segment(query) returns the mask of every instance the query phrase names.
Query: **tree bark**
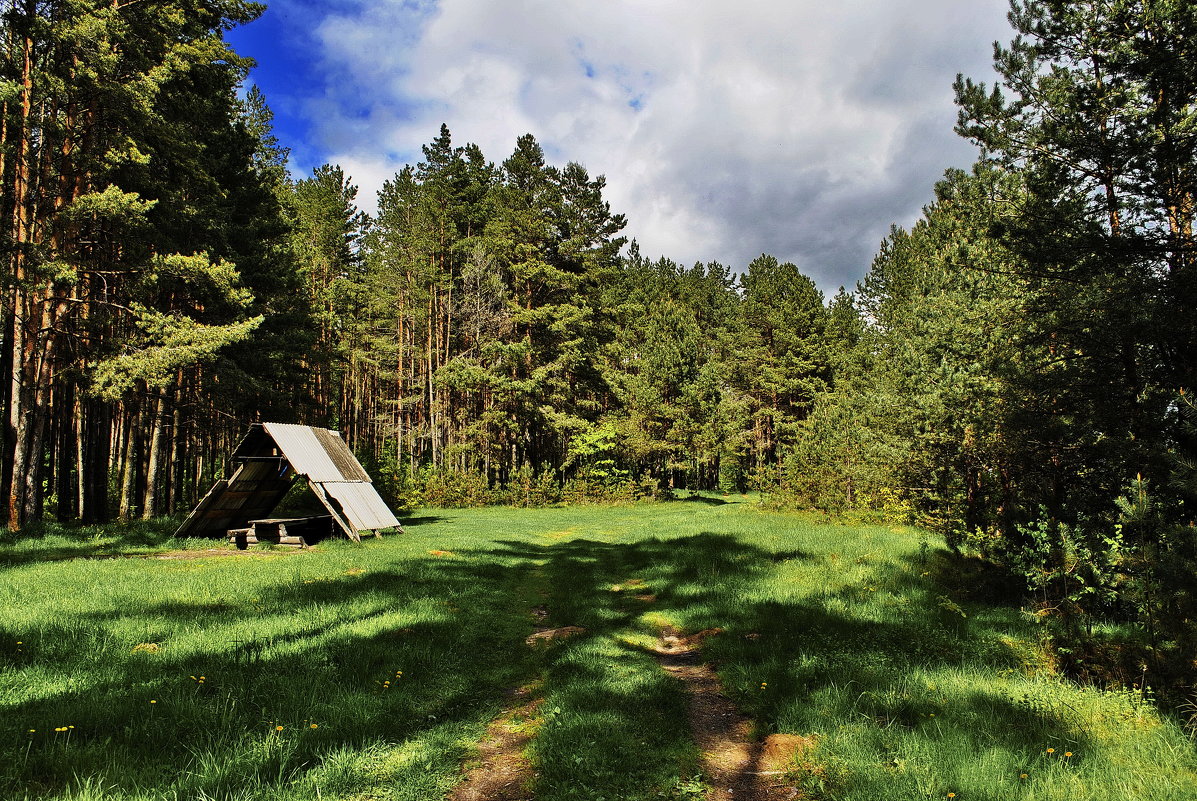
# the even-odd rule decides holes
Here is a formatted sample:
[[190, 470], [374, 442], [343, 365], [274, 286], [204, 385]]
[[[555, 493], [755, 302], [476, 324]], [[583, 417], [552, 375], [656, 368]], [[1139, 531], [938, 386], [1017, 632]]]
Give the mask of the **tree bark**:
[[155, 398], [146, 404], [153, 419], [150, 422], [150, 435], [148, 461], [146, 469], [144, 500], [142, 518], [146, 520], [152, 519], [158, 512], [158, 501], [162, 457], [164, 421], [165, 412], [164, 405], [164, 394], [160, 391]]

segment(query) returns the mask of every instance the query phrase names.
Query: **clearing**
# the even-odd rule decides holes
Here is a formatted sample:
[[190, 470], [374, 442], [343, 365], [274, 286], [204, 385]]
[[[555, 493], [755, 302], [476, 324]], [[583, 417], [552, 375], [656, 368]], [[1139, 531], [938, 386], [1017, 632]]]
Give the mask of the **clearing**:
[[[404, 521], [408, 534], [363, 543], [333, 542], [305, 552], [204, 553], [211, 541], [176, 542], [150, 529], [57, 531], [0, 545], [0, 797], [20, 799], [377, 799], [421, 801], [468, 798], [612, 801], [726, 799], [1118, 801], [1189, 801], [1197, 796], [1197, 753], [1187, 735], [1136, 690], [1080, 688], [1057, 676], [1039, 625], [919, 531], [903, 527], [838, 525], [806, 515], [772, 513], [739, 496], [620, 507], [424, 510]], [[196, 558], [138, 558], [181, 550]]]

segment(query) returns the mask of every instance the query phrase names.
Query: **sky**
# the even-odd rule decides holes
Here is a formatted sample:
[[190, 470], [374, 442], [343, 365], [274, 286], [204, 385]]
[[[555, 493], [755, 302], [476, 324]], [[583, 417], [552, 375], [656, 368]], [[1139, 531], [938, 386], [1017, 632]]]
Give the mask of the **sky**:
[[458, 145], [476, 142], [490, 161], [501, 163], [523, 133], [533, 133], [553, 165], [575, 161], [607, 179], [606, 198], [647, 257], [665, 256], [684, 265], [715, 260], [738, 271], [763, 252], [794, 263], [829, 294], [862, 278], [892, 224], [913, 225], [946, 168], [971, 166], [977, 149], [954, 133], [953, 80], [958, 73], [992, 82], [992, 43], [1011, 39], [1004, 0], [535, 0], [270, 0], [262, 18], [227, 34], [235, 50], [258, 61], [249, 78], [262, 89], [275, 115], [276, 136], [291, 150], [291, 170], [299, 178], [324, 162], [340, 164], [359, 187], [358, 205], [373, 212], [377, 190], [405, 164], [417, 162], [444, 122]]

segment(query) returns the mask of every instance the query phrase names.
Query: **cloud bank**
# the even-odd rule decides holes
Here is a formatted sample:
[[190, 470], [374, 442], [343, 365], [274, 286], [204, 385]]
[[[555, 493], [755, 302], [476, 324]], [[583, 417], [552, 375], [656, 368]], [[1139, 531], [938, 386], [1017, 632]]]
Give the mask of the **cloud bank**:
[[958, 72], [990, 80], [991, 43], [1009, 38], [1005, 0], [839, 0], [743, 0], [738, 4], [705, 0], [418, 0], [414, 2], [275, 0], [306, 33], [315, 81], [289, 99], [309, 121], [307, 151], [344, 166], [361, 188], [362, 206], [371, 208], [375, 191], [447, 122], [458, 145], [472, 140], [496, 163], [507, 157], [520, 133], [534, 133], [552, 162], [579, 161], [594, 175], [605, 174], [612, 208], [629, 216], [628, 235], [639, 239], [643, 254], [667, 256], [685, 264], [714, 259], [739, 270], [763, 251], [794, 262], [827, 292], [860, 279], [890, 225], [913, 222], [945, 167], [970, 165], [976, 152], [952, 132], [955, 115], [950, 84]]

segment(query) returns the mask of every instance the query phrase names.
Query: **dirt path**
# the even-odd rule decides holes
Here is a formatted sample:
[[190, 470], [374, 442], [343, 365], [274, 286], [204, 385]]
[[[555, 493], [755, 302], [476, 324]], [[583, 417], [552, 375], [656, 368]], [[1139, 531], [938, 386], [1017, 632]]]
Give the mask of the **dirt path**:
[[[794, 754], [814, 745], [813, 739], [787, 735], [772, 735], [761, 740], [753, 740], [751, 720], [739, 712], [724, 692], [715, 670], [701, 660], [699, 649], [704, 638], [722, 633], [715, 628], [682, 638], [676, 631], [665, 630], [653, 652], [665, 671], [682, 682], [688, 697], [687, 720], [701, 755], [700, 773], [708, 786], [707, 801], [802, 801], [805, 797], [786, 778], [786, 769]], [[535, 735], [540, 699], [533, 687], [513, 691], [507, 709], [489, 726], [476, 755], [468, 764], [464, 781], [454, 789], [445, 801], [534, 801], [530, 788], [536, 774], [522, 752]], [[578, 627], [538, 628], [528, 639], [528, 645], [535, 646], [584, 632]], [[533, 611], [539, 623], [545, 616], [539, 609]]]
[[535, 797], [528, 788], [536, 774], [522, 752], [533, 736], [538, 707], [542, 700], [529, 688], [521, 688], [512, 692], [511, 702], [502, 715], [492, 722], [479, 746], [476, 761], [466, 772], [465, 779], [449, 795], [447, 801], [530, 801]]
[[707, 801], [791, 801], [800, 797], [797, 789], [785, 781], [783, 766], [794, 752], [805, 746], [803, 738], [776, 735], [760, 740], [752, 740], [752, 722], [739, 711], [725, 694], [715, 671], [701, 660], [699, 650], [703, 638], [721, 633], [716, 628], [683, 638], [671, 630], [665, 631], [654, 651], [663, 668], [684, 684], [688, 697], [688, 720], [692, 735], [701, 752], [701, 772], [710, 789], [707, 795]]
[[[534, 795], [530, 788], [536, 775], [531, 764], [522, 752], [533, 738], [539, 722], [537, 710], [542, 701], [537, 686], [531, 685], [510, 691], [509, 700], [502, 714], [491, 723], [478, 747], [478, 754], [468, 762], [464, 780], [454, 788], [445, 801], [533, 801]], [[543, 625], [548, 617], [548, 611], [542, 604], [530, 609], [535, 625], [533, 634], [526, 639], [526, 645], [535, 648], [582, 633], [586, 630], [575, 626], [550, 628]]]

